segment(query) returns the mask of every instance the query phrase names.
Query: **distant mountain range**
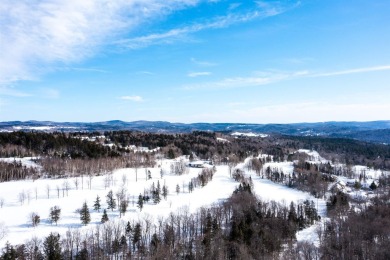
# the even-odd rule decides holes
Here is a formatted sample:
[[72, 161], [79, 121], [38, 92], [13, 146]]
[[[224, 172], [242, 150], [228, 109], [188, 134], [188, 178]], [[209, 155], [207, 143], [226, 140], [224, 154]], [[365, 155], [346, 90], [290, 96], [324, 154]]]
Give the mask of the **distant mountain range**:
[[229, 133], [238, 132], [248, 133], [279, 134], [302, 136], [322, 136], [351, 138], [365, 141], [390, 144], [390, 121], [352, 122], [332, 122], [310, 123], [278, 124], [213, 123], [193, 123], [189, 124], [179, 123], [173, 123], [162, 121], [140, 121], [126, 122], [118, 120], [99, 122], [86, 123], [88, 122], [63, 122], [41, 121], [16, 121], [0, 122], [0, 132], [19, 131], [43, 131], [47, 132], [60, 131], [70, 132], [81, 131], [89, 132], [96, 131], [135, 130], [139, 131], [169, 133], [182, 133], [194, 131], [213, 131]]

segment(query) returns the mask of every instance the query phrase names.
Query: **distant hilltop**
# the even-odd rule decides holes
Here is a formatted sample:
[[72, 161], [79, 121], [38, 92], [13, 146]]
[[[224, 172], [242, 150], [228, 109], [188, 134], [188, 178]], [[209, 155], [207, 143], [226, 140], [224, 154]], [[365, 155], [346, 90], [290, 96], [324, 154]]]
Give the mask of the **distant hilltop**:
[[208, 131], [223, 132], [227, 134], [240, 133], [244, 133], [241, 136], [251, 137], [272, 134], [278, 134], [300, 136], [315, 136], [351, 138], [365, 141], [388, 144], [390, 143], [390, 121], [352, 122], [330, 122], [308, 123], [278, 124], [259, 124], [237, 123], [192, 123], [188, 124], [182, 123], [174, 123], [163, 121], [138, 121], [128, 122], [117, 120], [97, 122], [63, 122], [41, 121], [16, 121], [0, 122], [0, 132], [27, 131], [37, 131], [52, 132], [56, 131], [69, 132], [92, 132], [96, 131], [100, 132], [109, 131], [128, 130], [149, 132], [172, 133], [183, 133], [195, 131]]

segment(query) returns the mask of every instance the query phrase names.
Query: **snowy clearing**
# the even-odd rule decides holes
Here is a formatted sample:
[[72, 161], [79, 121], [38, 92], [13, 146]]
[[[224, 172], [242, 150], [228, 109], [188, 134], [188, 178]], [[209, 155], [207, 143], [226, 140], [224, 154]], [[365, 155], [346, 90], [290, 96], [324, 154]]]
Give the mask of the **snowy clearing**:
[[[63, 234], [70, 228], [76, 228], [87, 229], [94, 225], [99, 225], [101, 220], [102, 212], [95, 212], [92, 206], [97, 196], [101, 199], [102, 208], [107, 208], [106, 195], [112, 189], [114, 194], [123, 189], [130, 195], [129, 207], [122, 219], [127, 220], [150, 218], [155, 221], [162, 217], [167, 217], [172, 212], [178, 212], [186, 208], [191, 213], [202, 207], [208, 206], [223, 201], [229, 197], [238, 185], [230, 176], [228, 166], [216, 166], [216, 172], [212, 180], [204, 187], [195, 188], [192, 193], [188, 193], [188, 184], [191, 178], [197, 177], [201, 170], [196, 168], [187, 168], [188, 173], [181, 175], [170, 174], [170, 166], [179, 160], [163, 160], [159, 162], [162, 167], [131, 169], [133, 168], [120, 169], [111, 174], [89, 178], [87, 176], [83, 177], [62, 179], [40, 179], [35, 181], [29, 180], [0, 183], [0, 199], [3, 199], [3, 206], [0, 210], [0, 223], [4, 222], [8, 230], [8, 235], [0, 241], [0, 248], [8, 241], [12, 244], [17, 244], [33, 237], [45, 237], [51, 232], [57, 232]], [[254, 172], [246, 171], [247, 175], [252, 176], [255, 194], [264, 200], [274, 200], [288, 205], [291, 201], [298, 202], [308, 199], [316, 200], [307, 193], [292, 189], [259, 177]], [[162, 199], [158, 205], [151, 202], [146, 203], [141, 213], [137, 205], [138, 194], [143, 194], [145, 189], [149, 189], [153, 183], [157, 185], [158, 180], [161, 186], [167, 185], [169, 192], [166, 200]], [[91, 213], [91, 223], [87, 226], [82, 226], [78, 210], [86, 200]], [[57, 225], [50, 223], [49, 212], [52, 206], [59, 206], [61, 210], [61, 217]], [[287, 173], [292, 170], [292, 163], [267, 163], [263, 167], [274, 167], [282, 170]], [[33, 212], [37, 213], [41, 218], [40, 225], [32, 227], [29, 215]], [[113, 211], [107, 210], [109, 219], [119, 218], [119, 213], [117, 209]], [[325, 214], [323, 203], [318, 203], [321, 217]], [[147, 170], [151, 173], [151, 179], [147, 180]], [[245, 169], [244, 164], [238, 164], [237, 168]], [[181, 190], [179, 194], [175, 193], [178, 184]], [[161, 179], [161, 169], [165, 173]], [[68, 191], [63, 187], [70, 186]]]

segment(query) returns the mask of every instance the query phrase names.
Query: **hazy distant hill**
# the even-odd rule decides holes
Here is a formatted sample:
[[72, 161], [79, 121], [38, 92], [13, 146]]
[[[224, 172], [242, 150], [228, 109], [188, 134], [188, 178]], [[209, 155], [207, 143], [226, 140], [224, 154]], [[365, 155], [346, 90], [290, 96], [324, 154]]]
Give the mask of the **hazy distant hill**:
[[118, 120], [88, 123], [86, 122], [63, 122], [41, 121], [18, 121], [0, 122], [0, 131], [68, 131], [85, 131], [89, 132], [94, 131], [131, 130], [153, 132], [176, 133], [190, 132], [195, 130], [208, 131], [215, 131], [228, 133], [237, 131], [240, 132], [266, 133], [268, 134], [273, 133], [304, 136], [321, 136], [344, 137], [373, 142], [386, 143], [390, 143], [390, 121], [354, 122], [332, 122], [310, 123], [280, 124], [252, 124], [230, 123], [194, 123], [190, 124], [178, 123], [173, 123], [162, 121], [140, 121], [126, 122]]

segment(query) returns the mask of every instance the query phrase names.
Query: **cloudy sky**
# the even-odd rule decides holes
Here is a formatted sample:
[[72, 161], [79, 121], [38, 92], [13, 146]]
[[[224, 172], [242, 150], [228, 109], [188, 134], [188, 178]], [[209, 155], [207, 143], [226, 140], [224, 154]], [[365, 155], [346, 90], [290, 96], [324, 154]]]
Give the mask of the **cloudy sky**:
[[287, 0], [283, 1], [173, 0], [1, 0], [0, 5], [0, 121], [24, 120], [81, 121], [91, 122], [118, 119], [127, 121], [142, 120], [161, 120], [175, 122], [224, 122], [267, 123], [390, 120], [390, 0]]

